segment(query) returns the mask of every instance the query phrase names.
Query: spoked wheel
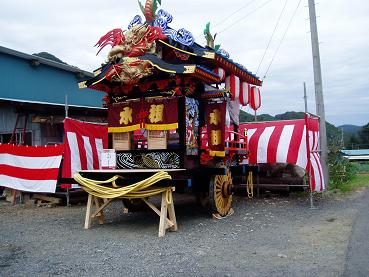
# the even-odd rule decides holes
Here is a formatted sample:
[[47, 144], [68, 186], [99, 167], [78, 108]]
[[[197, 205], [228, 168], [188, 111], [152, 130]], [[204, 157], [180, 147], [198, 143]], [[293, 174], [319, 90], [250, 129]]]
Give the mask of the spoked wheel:
[[232, 182], [231, 171], [227, 168], [227, 175], [215, 175], [210, 178], [209, 187], [209, 198], [210, 208], [213, 213], [218, 213], [221, 217], [228, 215], [231, 209], [232, 199], [232, 194], [231, 190]]
[[127, 208], [129, 212], [135, 212], [144, 211], [146, 208], [147, 210], [147, 204], [146, 206], [145, 202], [138, 198], [133, 198], [129, 199], [126, 198], [122, 199], [123, 204], [125, 208]]

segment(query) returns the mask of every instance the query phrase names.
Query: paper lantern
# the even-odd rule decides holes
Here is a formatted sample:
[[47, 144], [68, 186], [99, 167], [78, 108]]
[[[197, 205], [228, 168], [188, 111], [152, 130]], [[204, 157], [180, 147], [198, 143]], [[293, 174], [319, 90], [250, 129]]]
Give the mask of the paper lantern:
[[251, 85], [246, 82], [242, 82], [241, 84], [240, 91], [240, 98], [239, 98], [241, 106], [246, 106], [249, 102], [249, 96], [251, 88]]
[[240, 82], [238, 77], [234, 75], [229, 75], [231, 76], [227, 76], [225, 82], [225, 88], [230, 91], [231, 97], [232, 100], [239, 99], [240, 89]]
[[217, 68], [213, 71], [218, 75], [219, 75], [221, 81], [223, 81], [225, 78], [225, 70], [221, 68]]
[[261, 100], [260, 89], [257, 87], [253, 86], [250, 91], [249, 100], [250, 106], [252, 109], [256, 111], [261, 105]]

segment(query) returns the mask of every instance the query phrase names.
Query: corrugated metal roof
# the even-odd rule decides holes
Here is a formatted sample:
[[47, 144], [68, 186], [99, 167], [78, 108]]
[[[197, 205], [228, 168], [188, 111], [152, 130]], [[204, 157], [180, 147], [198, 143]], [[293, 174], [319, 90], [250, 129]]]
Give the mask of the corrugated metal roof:
[[341, 150], [341, 152], [345, 155], [352, 156], [356, 156], [369, 155], [369, 149], [361, 149], [357, 150]]
[[94, 75], [90, 72], [85, 71], [77, 67], [64, 64], [54, 61], [50, 60], [40, 57], [24, 53], [11, 49], [1, 46], [0, 47], [0, 53], [2, 53], [18, 57], [23, 59], [33, 61], [31, 60], [36, 60], [45, 65], [51, 66], [60, 69], [68, 71], [75, 73], [81, 73], [89, 77], [93, 77]]

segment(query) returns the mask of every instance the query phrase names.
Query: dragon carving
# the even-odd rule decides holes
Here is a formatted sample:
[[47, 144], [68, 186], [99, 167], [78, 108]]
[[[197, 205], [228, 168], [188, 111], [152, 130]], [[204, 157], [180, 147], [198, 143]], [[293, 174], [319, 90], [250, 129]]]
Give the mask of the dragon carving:
[[156, 11], [158, 6], [157, 4], [158, 2], [161, 6], [161, 0], [147, 0], [144, 7], [139, 0], [139, 3], [141, 10], [145, 17], [147, 22], [151, 22], [155, 19], [156, 15]]
[[117, 65], [113, 65], [107, 73], [106, 72], [105, 78], [110, 81], [121, 82], [127, 85], [132, 85], [138, 83], [140, 79], [144, 77], [149, 76], [153, 73], [153, 68], [149, 61], [141, 60], [133, 60], [129, 58], [123, 58], [123, 62]]
[[[157, 26], [152, 26], [147, 23], [153, 21], [157, 7], [157, 1], [160, 5], [161, 0], [147, 0], [144, 9], [144, 14], [147, 22], [143, 24], [137, 24], [127, 31], [123, 31], [119, 28], [111, 30], [99, 39], [95, 46], [99, 48], [97, 55], [105, 46], [110, 45], [112, 48], [108, 55], [108, 62], [113, 64], [104, 77], [108, 80], [117, 82], [118, 81], [124, 84], [135, 84], [142, 78], [151, 75], [153, 71], [152, 65], [147, 61], [138, 59], [137, 57], [139, 57], [147, 53], [155, 53], [156, 45], [155, 41], [159, 39], [164, 40], [168, 38], [164, 35], [161, 28]], [[135, 58], [133, 62], [131, 58]], [[141, 9], [143, 8], [140, 3]]]

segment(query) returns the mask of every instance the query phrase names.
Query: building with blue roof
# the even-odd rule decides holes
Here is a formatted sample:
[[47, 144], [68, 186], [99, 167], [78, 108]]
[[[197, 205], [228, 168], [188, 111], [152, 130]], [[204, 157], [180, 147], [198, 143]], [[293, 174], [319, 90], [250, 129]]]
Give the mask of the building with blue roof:
[[341, 150], [343, 157], [348, 159], [351, 161], [369, 161], [369, 149], [359, 149], [357, 150]]
[[81, 79], [94, 75], [76, 67], [20, 52], [0, 46], [0, 74], [1, 78], [0, 91], [0, 111], [1, 115], [0, 132], [0, 143], [8, 143], [14, 130], [16, 134], [14, 142], [19, 143], [23, 140], [28, 145], [43, 145], [63, 142], [63, 120], [67, 111], [69, 117], [86, 121], [101, 122], [106, 121], [106, 110], [102, 105], [102, 93], [90, 89], [80, 90], [77, 84]]

